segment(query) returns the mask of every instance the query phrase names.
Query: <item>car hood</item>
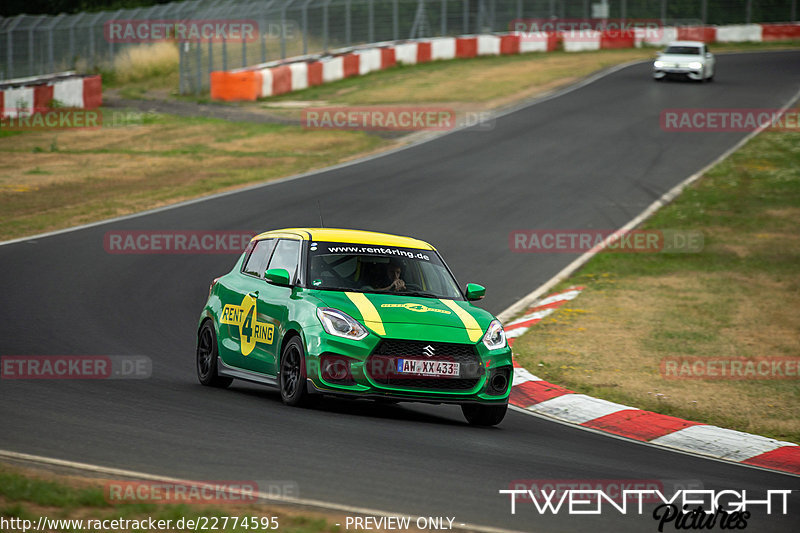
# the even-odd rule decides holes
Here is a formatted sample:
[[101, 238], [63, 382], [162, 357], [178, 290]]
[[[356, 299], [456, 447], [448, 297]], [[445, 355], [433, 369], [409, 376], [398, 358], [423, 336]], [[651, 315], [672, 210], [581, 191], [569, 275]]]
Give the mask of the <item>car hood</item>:
[[406, 296], [395, 294], [364, 293], [329, 291], [315, 291], [314, 296], [326, 306], [338, 309], [359, 320], [374, 332], [382, 336], [395, 337], [407, 337], [409, 332], [416, 328], [418, 334], [422, 333], [419, 326], [426, 326], [428, 331], [442, 327], [456, 329], [466, 333], [469, 342], [477, 342], [482, 336], [489, 324], [495, 318], [489, 312], [474, 306], [468, 301]]

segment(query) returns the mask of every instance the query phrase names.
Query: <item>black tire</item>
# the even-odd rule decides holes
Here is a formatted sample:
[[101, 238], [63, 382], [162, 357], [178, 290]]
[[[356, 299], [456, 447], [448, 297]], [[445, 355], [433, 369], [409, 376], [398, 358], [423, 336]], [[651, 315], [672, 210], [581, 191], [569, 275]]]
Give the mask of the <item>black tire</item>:
[[232, 383], [233, 379], [219, 376], [217, 367], [218, 349], [216, 335], [211, 321], [209, 320], [204, 323], [199, 332], [198, 337], [196, 360], [196, 366], [198, 379], [203, 385], [221, 388], [226, 388]]
[[508, 404], [498, 405], [464, 404], [461, 406], [462, 412], [469, 424], [477, 426], [494, 426], [500, 423], [504, 418], [507, 411]]
[[318, 397], [308, 394], [306, 387], [306, 370], [304, 349], [300, 338], [295, 336], [287, 342], [281, 353], [279, 378], [281, 398], [284, 403], [291, 406], [303, 406], [311, 404]]

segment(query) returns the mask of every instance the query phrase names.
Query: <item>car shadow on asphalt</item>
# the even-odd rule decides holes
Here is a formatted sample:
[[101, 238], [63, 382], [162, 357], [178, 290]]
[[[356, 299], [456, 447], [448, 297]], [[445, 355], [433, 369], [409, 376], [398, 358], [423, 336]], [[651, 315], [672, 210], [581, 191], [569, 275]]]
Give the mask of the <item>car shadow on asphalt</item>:
[[283, 405], [278, 391], [243, 383], [241, 384], [234, 383], [227, 391], [272, 402], [288, 409], [297, 409], [311, 413], [347, 415], [387, 420], [406, 421], [455, 426], [468, 426], [467, 422], [446, 417], [434, 415], [407, 408], [403, 403], [393, 403], [363, 399], [344, 399], [333, 397], [323, 397], [313, 406], [294, 408]]

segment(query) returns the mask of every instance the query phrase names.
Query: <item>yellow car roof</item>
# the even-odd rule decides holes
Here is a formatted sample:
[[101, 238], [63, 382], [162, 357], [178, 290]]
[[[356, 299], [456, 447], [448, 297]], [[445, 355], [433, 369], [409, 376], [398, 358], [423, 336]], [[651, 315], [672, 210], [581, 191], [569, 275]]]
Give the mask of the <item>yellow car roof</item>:
[[304, 240], [309, 240], [327, 242], [336, 242], [362, 244], [369, 244], [381, 246], [391, 246], [420, 249], [435, 250], [433, 246], [424, 241], [414, 238], [383, 233], [360, 230], [332, 228], [288, 228], [269, 231], [257, 235], [252, 239], [257, 240], [270, 237], [289, 236], [299, 237]]

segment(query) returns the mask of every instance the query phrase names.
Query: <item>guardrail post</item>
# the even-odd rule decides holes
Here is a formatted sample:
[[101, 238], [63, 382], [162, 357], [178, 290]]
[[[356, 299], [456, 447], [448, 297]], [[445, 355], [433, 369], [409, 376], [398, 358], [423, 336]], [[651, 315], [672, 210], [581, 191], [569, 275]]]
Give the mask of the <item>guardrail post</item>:
[[701, 5], [701, 17], [702, 25], [706, 26], [707, 22], [707, 21], [708, 0], [702, 0]]
[[195, 93], [199, 93], [203, 91], [202, 72], [203, 72], [202, 65], [202, 47], [200, 42], [195, 43], [196, 59], [196, 88]]
[[[114, 58], [114, 46], [113, 39], [108, 39], [109, 51], [109, 61], [113, 66]], [[118, 16], [122, 14], [124, 10], [121, 9], [114, 13], [114, 14], [109, 21], [116, 20]]]
[[347, 47], [351, 46], [351, 0], [345, 0], [345, 41]]
[[745, 20], [747, 24], [750, 24], [752, 20], [752, 0], [747, 0], [746, 5], [746, 11]]
[[328, 53], [329, 47], [329, 5], [331, 0], [327, 0], [323, 5], [323, 50]]
[[94, 68], [96, 64], [95, 59], [95, 50], [96, 52], [95, 43], [95, 25], [103, 15], [101, 11], [93, 18], [89, 24], [89, 33], [90, 41], [89, 39], [90, 59], [90, 68]]
[[463, 19], [462, 24], [463, 24], [461, 33], [465, 35], [469, 33], [469, 0], [463, 0], [462, 11], [462, 17]]
[[28, 32], [28, 44], [29, 48], [28, 53], [28, 63], [30, 71], [30, 76], [36, 75], [36, 69], [34, 65], [34, 31], [46, 18], [46, 16], [38, 19], [34, 24], [29, 27]]
[[184, 56], [185, 52], [184, 49], [185, 47], [183, 42], [179, 42], [179, 94], [185, 94], [185, 64], [186, 62]]
[[667, 5], [667, 0], [661, 0], [661, 20], [662, 26], [667, 24], [666, 23]]
[[14, 28], [18, 25], [21, 20], [21, 17], [16, 17], [14, 21], [10, 25], [7, 29], [7, 64], [8, 72], [7, 79], [14, 79], [13, 66], [13, 40], [12, 36]]
[[368, 0], [368, 42], [372, 43], [375, 42], [374, 31], [374, 0]]
[[[302, 31], [303, 35], [303, 55], [308, 55], [308, 6], [312, 0], [306, 0], [302, 8], [302, 21], [303, 27]], [[267, 61], [264, 58], [262, 61], [263, 62]]]
[[797, 0], [792, 0], [791, 4], [790, 15], [790, 21], [797, 21]]
[[393, 0], [393, 40], [397, 41], [399, 38], [399, 15], [398, 0]]
[[445, 36], [447, 33], [447, 0], [441, 0], [441, 11], [440, 18], [441, 16], [440, 26], [440, 30], [441, 36]]

